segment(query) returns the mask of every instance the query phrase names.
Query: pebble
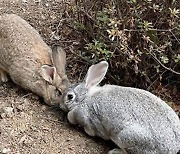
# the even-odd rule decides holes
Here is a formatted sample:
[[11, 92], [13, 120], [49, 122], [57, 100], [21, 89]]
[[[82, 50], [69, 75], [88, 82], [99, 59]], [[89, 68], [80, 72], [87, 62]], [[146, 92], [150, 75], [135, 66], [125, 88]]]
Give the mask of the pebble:
[[2, 154], [7, 154], [11, 152], [11, 149], [9, 148], [5, 148], [3, 149], [2, 150]]
[[4, 107], [0, 112], [1, 119], [2, 118], [9, 117], [13, 117], [14, 115], [14, 109], [11, 107]]
[[4, 109], [4, 113], [5, 113], [7, 117], [13, 117], [13, 113], [14, 115], [13, 110], [15, 110], [11, 107], [5, 107]]
[[42, 111], [46, 111], [48, 109], [47, 105], [42, 105], [41, 108]]
[[27, 3], [29, 1], [25, 0], [22, 0], [22, 2]]

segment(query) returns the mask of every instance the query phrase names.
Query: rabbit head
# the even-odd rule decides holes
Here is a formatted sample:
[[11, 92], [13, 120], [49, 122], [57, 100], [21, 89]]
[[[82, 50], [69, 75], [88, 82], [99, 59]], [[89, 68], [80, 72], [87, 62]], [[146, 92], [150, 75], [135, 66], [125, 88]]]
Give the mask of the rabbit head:
[[53, 49], [51, 56], [51, 57], [53, 65], [54, 66], [44, 65], [41, 67], [41, 74], [42, 78], [46, 81], [46, 88], [44, 99], [45, 102], [50, 105], [58, 105], [63, 93], [67, 87], [69, 83], [69, 81], [66, 75], [65, 71], [66, 59], [66, 55], [63, 49], [60, 47], [55, 46]]
[[108, 67], [108, 63], [106, 61], [102, 61], [90, 67], [89, 68], [85, 78], [83, 82], [79, 84], [73, 85], [67, 88], [63, 95], [62, 100], [60, 104], [60, 108], [65, 111], [67, 112], [71, 110], [76, 106], [82, 103], [84, 100], [85, 99], [91, 95], [91, 93], [97, 92], [95, 91], [100, 89], [99, 88], [97, 85], [103, 80], [103, 79], [107, 71]]

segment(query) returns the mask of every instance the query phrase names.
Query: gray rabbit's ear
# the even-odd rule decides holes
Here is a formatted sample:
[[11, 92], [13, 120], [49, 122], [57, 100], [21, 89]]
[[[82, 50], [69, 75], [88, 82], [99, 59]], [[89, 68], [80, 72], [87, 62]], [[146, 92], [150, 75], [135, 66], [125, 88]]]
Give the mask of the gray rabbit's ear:
[[52, 52], [51, 56], [53, 64], [55, 67], [57, 71], [57, 73], [61, 76], [63, 76], [65, 73], [66, 57], [66, 54], [64, 50], [60, 47], [59, 46], [55, 46], [52, 48]]
[[97, 85], [102, 81], [107, 71], [108, 67], [108, 63], [106, 61], [102, 61], [97, 64], [91, 66], [88, 70], [85, 80], [85, 87], [88, 88], [93, 87], [91, 86]]
[[53, 84], [53, 81], [55, 77], [56, 73], [56, 69], [57, 68], [53, 67], [47, 65], [43, 65], [42, 67], [41, 65], [41, 75], [43, 78], [45, 80], [51, 84]]

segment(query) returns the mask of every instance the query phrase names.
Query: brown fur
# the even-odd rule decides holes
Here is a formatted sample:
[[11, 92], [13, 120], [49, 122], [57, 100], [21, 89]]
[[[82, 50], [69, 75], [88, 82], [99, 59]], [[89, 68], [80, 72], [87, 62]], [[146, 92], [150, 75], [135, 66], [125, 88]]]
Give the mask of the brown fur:
[[[6, 82], [7, 80], [6, 74], [9, 74], [12, 80], [17, 84], [26, 89], [30, 90], [35, 93], [44, 98], [45, 102], [50, 105], [57, 104], [58, 100], [53, 98], [58, 89], [62, 93], [67, 86], [68, 82], [67, 78], [64, 71], [60, 78], [59, 74], [56, 74], [57, 78], [56, 84], [52, 85], [49, 81], [47, 81], [42, 77], [41, 72], [41, 66], [46, 65], [52, 65], [51, 55], [52, 53], [51, 49], [47, 45], [36, 30], [24, 20], [20, 17], [16, 15], [12, 14], [5, 14], [0, 17], [0, 69], [1, 81]], [[62, 66], [61, 70], [65, 70], [65, 64], [61, 63], [65, 61], [65, 57], [60, 54], [65, 55], [63, 50], [57, 55], [61, 58], [55, 63]], [[62, 82], [61, 78], [66, 79]], [[47, 74], [49, 78], [52, 75]], [[46, 96], [48, 92], [50, 96]]]

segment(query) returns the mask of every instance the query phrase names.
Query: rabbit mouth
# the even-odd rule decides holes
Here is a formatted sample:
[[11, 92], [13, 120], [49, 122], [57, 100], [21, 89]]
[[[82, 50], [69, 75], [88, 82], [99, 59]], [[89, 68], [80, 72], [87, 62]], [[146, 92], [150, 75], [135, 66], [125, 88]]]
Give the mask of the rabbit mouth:
[[68, 102], [66, 108], [68, 111], [73, 110], [73, 109], [76, 105], [75, 106], [74, 102]]
[[61, 104], [59, 105], [60, 109], [61, 109], [66, 112], [70, 111], [69, 110], [68, 107], [64, 106], [66, 105]]

